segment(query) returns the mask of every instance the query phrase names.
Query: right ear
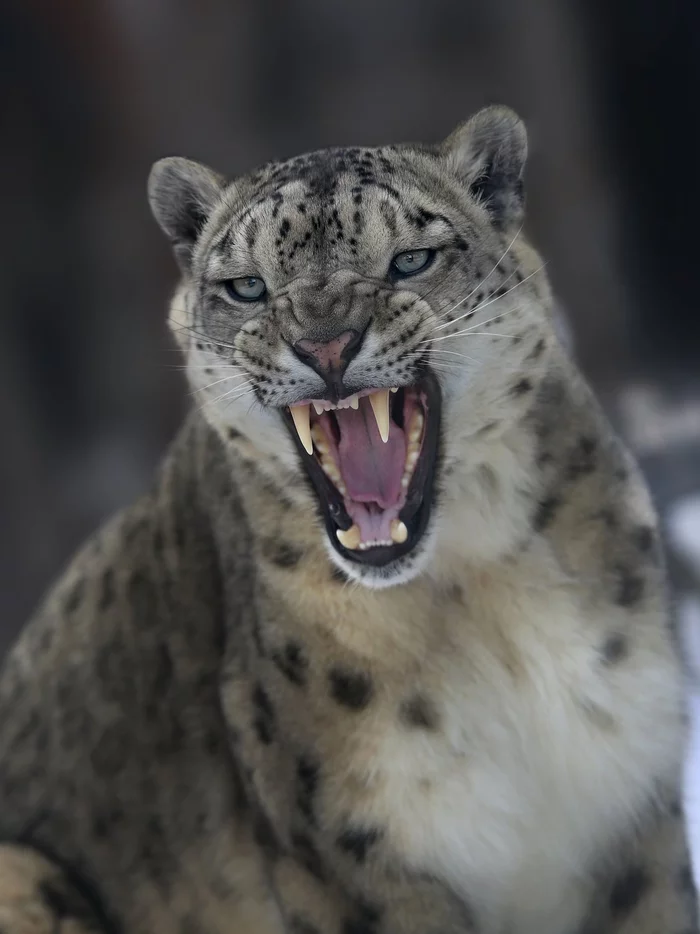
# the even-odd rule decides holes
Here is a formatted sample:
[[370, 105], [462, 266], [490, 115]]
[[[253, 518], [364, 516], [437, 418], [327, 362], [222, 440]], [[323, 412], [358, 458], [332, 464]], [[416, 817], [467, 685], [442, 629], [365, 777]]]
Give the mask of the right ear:
[[148, 198], [153, 215], [171, 243], [179, 266], [185, 272], [189, 271], [193, 249], [202, 230], [217, 203], [220, 199], [226, 183], [223, 177], [202, 164], [179, 157], [163, 158], [155, 163], [151, 170], [148, 182]]

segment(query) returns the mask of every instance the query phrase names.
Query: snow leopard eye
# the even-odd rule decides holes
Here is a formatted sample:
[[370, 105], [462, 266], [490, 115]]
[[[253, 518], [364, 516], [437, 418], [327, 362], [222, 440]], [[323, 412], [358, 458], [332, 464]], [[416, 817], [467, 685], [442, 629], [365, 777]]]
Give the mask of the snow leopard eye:
[[430, 264], [434, 256], [434, 251], [427, 249], [420, 249], [402, 252], [398, 254], [392, 259], [391, 270], [394, 274], [403, 277], [411, 276], [427, 268]]
[[250, 302], [257, 301], [263, 298], [267, 292], [265, 283], [262, 278], [255, 276], [247, 276], [228, 280], [224, 284], [228, 293], [234, 300]]

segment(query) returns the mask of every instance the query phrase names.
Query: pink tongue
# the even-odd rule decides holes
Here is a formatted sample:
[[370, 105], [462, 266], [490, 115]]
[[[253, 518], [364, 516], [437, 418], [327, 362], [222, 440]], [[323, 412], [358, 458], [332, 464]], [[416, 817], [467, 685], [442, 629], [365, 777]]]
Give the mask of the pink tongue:
[[341, 435], [338, 450], [339, 467], [350, 498], [356, 502], [377, 504], [380, 508], [385, 509], [397, 503], [401, 494], [401, 482], [406, 454], [406, 444], [404, 432], [391, 420], [389, 438], [386, 444], [381, 440], [373, 411], [367, 397], [361, 397], [358, 409], [339, 409], [335, 412]]

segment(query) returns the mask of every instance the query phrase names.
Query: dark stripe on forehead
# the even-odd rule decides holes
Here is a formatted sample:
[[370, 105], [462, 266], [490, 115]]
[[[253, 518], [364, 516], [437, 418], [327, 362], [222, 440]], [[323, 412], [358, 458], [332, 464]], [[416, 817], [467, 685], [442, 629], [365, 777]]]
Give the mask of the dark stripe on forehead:
[[379, 205], [380, 214], [389, 231], [393, 237], [396, 237], [398, 233], [398, 228], [397, 213], [395, 208], [388, 200], [382, 200]]
[[244, 229], [245, 240], [248, 249], [253, 250], [260, 227], [260, 223], [258, 219], [250, 216]]

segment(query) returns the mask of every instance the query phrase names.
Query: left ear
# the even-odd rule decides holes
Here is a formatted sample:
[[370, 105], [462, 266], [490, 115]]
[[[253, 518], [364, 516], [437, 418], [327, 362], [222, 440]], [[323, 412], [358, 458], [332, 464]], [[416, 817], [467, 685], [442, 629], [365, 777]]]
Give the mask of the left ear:
[[179, 265], [184, 273], [189, 273], [192, 254], [200, 234], [209, 217], [222, 196], [225, 186], [224, 178], [204, 165], [179, 157], [169, 157], [156, 162], [152, 168], [148, 183], [148, 196], [152, 212], [159, 225], [170, 241]]
[[456, 129], [442, 145], [441, 149], [451, 169], [469, 188], [471, 194], [486, 208], [496, 227], [507, 228], [522, 220], [524, 209], [523, 175], [527, 156], [527, 134], [524, 124], [514, 111], [504, 106], [492, 106], [483, 109]]

